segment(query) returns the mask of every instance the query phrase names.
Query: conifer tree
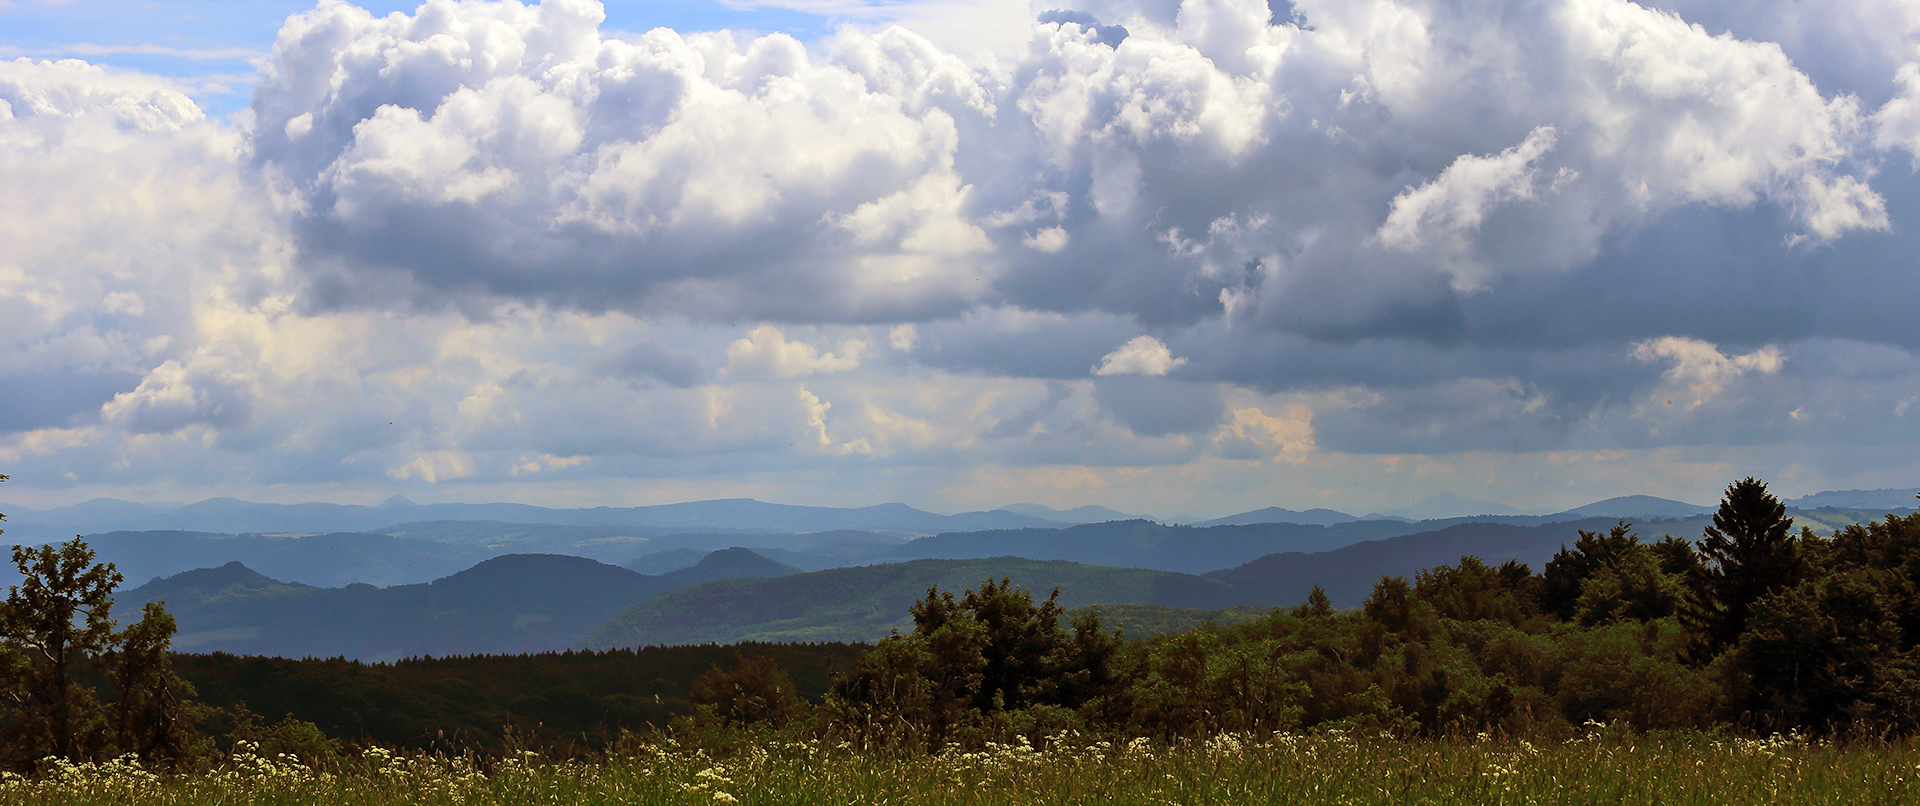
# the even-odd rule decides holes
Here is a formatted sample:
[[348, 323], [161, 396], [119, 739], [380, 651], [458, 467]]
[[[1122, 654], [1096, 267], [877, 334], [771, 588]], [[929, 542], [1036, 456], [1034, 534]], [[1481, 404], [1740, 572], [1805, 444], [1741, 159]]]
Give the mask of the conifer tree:
[[1784, 504], [1767, 491], [1766, 484], [1750, 476], [1730, 485], [1699, 546], [1700, 567], [1688, 576], [1689, 597], [1682, 614], [1689, 626], [1696, 632], [1698, 659], [1713, 657], [1738, 642], [1755, 604], [1767, 595], [1798, 583], [1805, 570]]

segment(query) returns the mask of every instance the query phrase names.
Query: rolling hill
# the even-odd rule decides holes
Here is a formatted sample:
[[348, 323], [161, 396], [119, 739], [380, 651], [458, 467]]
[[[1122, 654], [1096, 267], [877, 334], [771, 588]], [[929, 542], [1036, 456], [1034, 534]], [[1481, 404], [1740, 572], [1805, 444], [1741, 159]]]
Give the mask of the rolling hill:
[[[1295, 605], [1304, 601], [1314, 585], [1320, 585], [1336, 607], [1358, 607], [1382, 575], [1398, 575], [1411, 579], [1417, 571], [1455, 562], [1465, 555], [1474, 555], [1494, 566], [1512, 559], [1528, 564], [1537, 574], [1561, 547], [1576, 542], [1579, 530], [1604, 531], [1617, 523], [1617, 519], [1593, 518], [1533, 526], [1479, 523], [1456, 524], [1438, 530], [1361, 543], [1326, 552], [1312, 554], [1293, 552], [1269, 555], [1233, 568], [1210, 572], [1205, 576], [1233, 583], [1241, 595], [1240, 604], [1267, 606]], [[1641, 530], [1642, 539], [1658, 539], [1661, 533]], [[1699, 534], [1696, 527], [1676, 534]]]
[[1577, 507], [1551, 516], [1562, 520], [1597, 517], [1637, 520], [1656, 518], [1686, 518], [1712, 514], [1715, 508], [1645, 495], [1632, 495], [1612, 498]]
[[134, 611], [147, 601], [166, 601], [180, 628], [174, 644], [180, 651], [213, 651], [293, 657], [344, 657], [375, 662], [429, 655], [512, 654], [564, 650], [619, 612], [648, 597], [691, 584], [734, 576], [784, 574], [792, 570], [740, 549], [712, 553], [693, 566], [660, 576], [649, 576], [582, 558], [554, 555], [510, 555], [493, 558], [433, 582], [382, 588], [361, 584], [325, 589], [277, 582], [236, 563], [174, 575], [119, 594], [116, 606]]
[[[214, 567], [237, 561], [272, 578], [321, 587], [335, 587], [357, 582], [383, 586], [421, 582], [455, 573], [495, 554], [481, 548], [371, 534], [343, 533], [293, 537], [218, 534], [176, 531], [98, 533], [84, 538], [101, 562], [112, 562], [131, 585], [197, 568]], [[18, 577], [10, 565], [4, 571], [7, 581]]]
[[1320, 552], [1366, 540], [1404, 534], [1419, 527], [1392, 521], [1351, 522], [1333, 527], [1279, 523], [1206, 527], [1170, 526], [1140, 519], [1075, 526], [1062, 529], [1030, 529], [951, 533], [917, 539], [875, 555], [888, 560], [935, 559], [971, 559], [1012, 556], [1040, 560], [1060, 560], [1091, 565], [1144, 568], [1195, 574], [1237, 565], [1265, 555], [1280, 552]]
[[967, 560], [922, 560], [893, 564], [835, 569], [769, 579], [737, 579], [708, 582], [663, 594], [636, 604], [585, 637], [579, 646], [594, 649], [715, 642], [766, 641], [871, 641], [911, 627], [909, 607], [933, 585], [957, 594], [987, 579], [1005, 577], [1043, 597], [1058, 586], [1062, 605], [1070, 608], [1096, 604], [1153, 604], [1185, 608], [1219, 609], [1235, 605], [1236, 591], [1226, 582], [1186, 574], [1004, 557]]
[[1277, 507], [1264, 508], [1191, 524], [1198, 527], [1226, 525], [1242, 525], [1278, 523], [1328, 526], [1360, 520], [1354, 516], [1334, 510], [1321, 508], [1298, 511]]

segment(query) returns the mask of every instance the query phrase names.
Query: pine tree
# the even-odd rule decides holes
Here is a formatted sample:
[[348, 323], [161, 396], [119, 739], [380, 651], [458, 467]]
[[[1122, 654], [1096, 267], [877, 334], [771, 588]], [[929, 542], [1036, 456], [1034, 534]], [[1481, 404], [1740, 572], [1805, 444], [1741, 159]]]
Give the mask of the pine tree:
[[1295, 607], [1292, 612], [1295, 617], [1302, 618], [1324, 618], [1331, 617], [1334, 612], [1330, 600], [1321, 586], [1316, 584], [1312, 589], [1306, 602]]
[[1805, 570], [1784, 504], [1768, 492], [1765, 483], [1749, 477], [1730, 485], [1699, 546], [1700, 567], [1688, 576], [1689, 597], [1681, 615], [1697, 635], [1697, 659], [1711, 658], [1738, 642], [1755, 604], [1767, 595], [1798, 583]]

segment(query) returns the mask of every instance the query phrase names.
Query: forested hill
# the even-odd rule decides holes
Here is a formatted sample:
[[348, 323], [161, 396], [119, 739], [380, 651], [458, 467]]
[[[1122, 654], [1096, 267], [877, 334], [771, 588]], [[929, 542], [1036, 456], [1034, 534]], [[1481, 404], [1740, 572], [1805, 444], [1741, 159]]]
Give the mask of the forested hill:
[[[1335, 607], [1358, 607], [1383, 575], [1411, 577], [1418, 571], [1453, 562], [1469, 554], [1495, 566], [1514, 559], [1539, 572], [1558, 550], [1577, 541], [1580, 531], [1603, 532], [1619, 522], [1609, 518], [1592, 518], [1527, 527], [1492, 523], [1463, 523], [1428, 532], [1360, 543], [1321, 553], [1290, 552], [1265, 556], [1234, 568], [1212, 571], [1205, 576], [1232, 583], [1242, 597], [1242, 604], [1271, 606], [1294, 605], [1305, 600], [1315, 584], [1322, 587]], [[1654, 538], [1664, 533], [1698, 534], [1705, 520], [1663, 523], [1647, 529]]]
[[290, 657], [343, 657], [374, 661], [429, 655], [513, 654], [563, 650], [632, 604], [670, 589], [727, 576], [783, 574], [796, 570], [741, 550], [715, 552], [695, 566], [654, 577], [581, 558], [555, 555], [511, 555], [495, 558], [429, 583], [378, 588], [361, 584], [332, 589], [278, 583], [236, 564], [156, 580], [119, 596], [120, 607], [132, 613], [148, 601], [165, 601], [180, 626], [174, 645], [185, 651], [217, 651]]
[[1284, 552], [1320, 553], [1359, 542], [1406, 534], [1422, 527], [1399, 521], [1354, 521], [1333, 526], [1273, 523], [1200, 527], [1166, 525], [1144, 520], [1128, 520], [1076, 526], [1063, 529], [1024, 529], [940, 534], [884, 549], [891, 559], [970, 559], [1011, 556], [1040, 560], [1060, 560], [1093, 565], [1146, 568], [1194, 574], [1235, 566], [1265, 555]]
[[89, 536], [87, 540], [102, 561], [113, 563], [131, 586], [198, 568], [208, 568], [238, 562], [269, 577], [320, 587], [337, 587], [357, 582], [385, 586], [422, 582], [453, 574], [498, 554], [480, 547], [383, 535], [356, 533], [321, 534], [295, 538], [257, 535], [235, 535], [172, 531], [118, 532]]
[[1198, 576], [1158, 571], [1004, 557], [972, 560], [921, 560], [895, 564], [836, 569], [776, 578], [720, 580], [677, 590], [638, 603], [586, 637], [581, 646], [594, 649], [715, 642], [764, 641], [872, 641], [911, 625], [907, 608], [933, 585], [956, 593], [978, 586], [984, 579], [1006, 577], [1044, 597], [1058, 586], [1061, 604], [1069, 608], [1095, 604], [1153, 604], [1187, 608], [1223, 608], [1236, 604], [1237, 595], [1231, 584]]

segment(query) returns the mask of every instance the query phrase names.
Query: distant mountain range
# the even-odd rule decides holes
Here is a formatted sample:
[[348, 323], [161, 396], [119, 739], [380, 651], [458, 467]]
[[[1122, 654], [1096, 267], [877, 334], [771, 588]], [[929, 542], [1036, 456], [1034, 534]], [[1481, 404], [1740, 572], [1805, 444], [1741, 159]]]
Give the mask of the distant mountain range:
[[[1611, 513], [1686, 504], [1628, 499], [1583, 507], [1592, 517], [1499, 516], [1410, 523], [1396, 520], [1352, 521], [1332, 525], [1260, 524], [1189, 527], [1133, 519], [1055, 528], [949, 533], [903, 541], [895, 535], [849, 530], [804, 534], [695, 532], [634, 539], [588, 527], [475, 522], [416, 522], [383, 534], [338, 533], [305, 537], [229, 536], [183, 532], [110, 533], [93, 538], [95, 549], [135, 578], [171, 564], [202, 563], [201, 570], [167, 573], [120, 596], [127, 608], [151, 600], [166, 600], [179, 621], [181, 650], [389, 660], [404, 656], [548, 651], [567, 647], [741, 641], [873, 640], [907, 624], [907, 606], [933, 584], [958, 592], [989, 578], [1009, 577], [1043, 595], [1057, 585], [1068, 607], [1105, 605], [1139, 634], [1210, 618], [1238, 620], [1303, 601], [1314, 584], [1323, 585], [1336, 607], [1357, 606], [1382, 575], [1407, 575], [1472, 554], [1492, 564], [1516, 559], [1538, 570], [1581, 531], [1603, 531], [1621, 519]], [[629, 553], [626, 567], [558, 554], [495, 554], [508, 547], [559, 544]], [[1801, 522], [1823, 529], [1884, 516], [1887, 510], [1789, 510]], [[1698, 536], [1708, 517], [1695, 515], [1683, 519], [1637, 518], [1643, 537]], [[776, 543], [772, 547], [711, 549], [728, 539]], [[425, 575], [433, 580], [375, 586], [360, 581]]]
[[[1236, 567], [1210, 572], [1206, 576], [1234, 584], [1241, 597], [1237, 603], [1266, 606], [1294, 605], [1305, 601], [1313, 586], [1321, 585], [1335, 607], [1358, 607], [1383, 575], [1398, 575], [1412, 580], [1414, 573], [1472, 555], [1494, 566], [1513, 559], [1528, 564], [1537, 574], [1561, 547], [1576, 542], [1580, 530], [1602, 532], [1618, 522], [1612, 518], [1595, 518], [1531, 526], [1485, 523], [1459, 523], [1436, 530], [1360, 543], [1321, 553], [1282, 553], [1265, 556]], [[1706, 520], [1677, 523], [1674, 533], [1696, 535]], [[1640, 531], [1643, 540], [1657, 540], [1666, 529]]]
[[1420, 531], [1420, 526], [1394, 521], [1351, 521], [1333, 526], [1269, 523], [1202, 527], [1165, 525], [1143, 520], [1128, 520], [1075, 526], [1062, 529], [1022, 529], [943, 534], [921, 538], [896, 546], [876, 547], [870, 557], [877, 560], [950, 559], [954, 560], [1012, 556], [1040, 560], [1061, 560], [1092, 565], [1143, 568], [1196, 574], [1240, 564], [1258, 557], [1279, 552], [1322, 552], [1359, 542]]
[[1920, 495], [1920, 488], [1887, 488], [1889, 489], [1833, 491], [1822, 492], [1786, 501], [1789, 506], [1805, 509], [1827, 508], [1848, 509], [1912, 509], [1920, 505], [1920, 499], [1916, 499], [1916, 495]]
[[1600, 517], [1622, 519], [1684, 518], [1711, 514], [1717, 508], [1643, 495], [1632, 495], [1612, 498], [1564, 511], [1556, 516], [1579, 518]]
[[1382, 512], [1368, 514], [1370, 518], [1397, 518], [1416, 521], [1491, 515], [1512, 516], [1541, 514], [1537, 511], [1528, 512], [1506, 504], [1462, 497], [1450, 492], [1442, 492], [1408, 506]]
[[1001, 510], [1057, 523], [1074, 524], [1098, 523], [1109, 521], [1138, 519], [1140, 516], [1120, 512], [1103, 506], [1091, 505], [1082, 506], [1067, 510], [1059, 510], [1037, 504], [1010, 504], [999, 508]]
[[1342, 512], [1321, 508], [1298, 511], [1277, 507], [1269, 507], [1210, 520], [1198, 522], [1190, 525], [1201, 527], [1225, 525], [1244, 525], [1278, 523], [1329, 526], [1356, 521], [1360, 519]]
[[379, 506], [318, 503], [263, 504], [222, 497], [170, 509], [103, 498], [41, 512], [14, 506], [1, 510], [10, 518], [5, 528], [10, 536], [48, 540], [104, 531], [178, 530], [223, 533], [292, 534], [375, 531], [409, 522], [442, 521], [486, 521], [667, 531], [804, 532], [855, 530], [921, 535], [952, 531], [1053, 526], [1066, 524], [1002, 510], [941, 515], [896, 503], [854, 508], [817, 507], [771, 504], [744, 498], [625, 508], [558, 509], [519, 504], [418, 504], [396, 495]]
[[[377, 506], [318, 503], [266, 504], [221, 497], [186, 505], [136, 503], [106, 498], [44, 510], [1, 504], [8, 538], [21, 542], [49, 542], [81, 534], [146, 531], [194, 532], [216, 534], [308, 535], [356, 532], [484, 545], [498, 552], [553, 551], [615, 562], [630, 561], [643, 541], [687, 532], [705, 534], [859, 532], [894, 540], [956, 532], [1055, 528], [1135, 519], [1139, 517], [1097, 505], [1060, 510], [1037, 504], [1011, 504], [996, 510], [943, 515], [896, 503], [852, 508], [781, 505], [741, 498], [638, 507], [551, 508], [509, 503], [420, 505], [398, 495]], [[1710, 507], [1642, 495], [1613, 498], [1553, 514], [1527, 513], [1509, 505], [1443, 493], [1404, 507], [1360, 517], [1329, 509], [1294, 510], [1269, 507], [1198, 522], [1194, 526], [1250, 525], [1276, 523], [1333, 526], [1366, 519], [1417, 522], [1466, 519], [1531, 525], [1589, 517], [1644, 519], [1689, 517], [1711, 511]], [[1916, 488], [1824, 492], [1786, 501], [1791, 507], [1895, 510], [1914, 509]], [[463, 528], [456, 523], [489, 524]]]
[[276, 581], [237, 562], [158, 579], [118, 595], [115, 607], [134, 613], [148, 601], [164, 601], [180, 627], [173, 646], [180, 651], [311, 657], [343, 656], [364, 661], [387, 661], [422, 655], [515, 654], [563, 650], [579, 642], [587, 633], [637, 602], [680, 587], [729, 577], [782, 575], [798, 571], [741, 549], [712, 552], [695, 565], [660, 576], [649, 576], [582, 558], [557, 555], [511, 555], [493, 558], [433, 582], [380, 588], [363, 584], [324, 588]]
[[909, 607], [934, 585], [957, 594], [990, 578], [1007, 578], [1043, 599], [1057, 586], [1062, 604], [1068, 608], [1107, 603], [1148, 604], [1182, 608], [1218, 609], [1232, 606], [1237, 595], [1231, 584], [1194, 575], [1004, 557], [972, 560], [921, 560], [892, 564], [835, 569], [776, 578], [720, 580], [673, 591], [636, 604], [587, 636], [580, 646], [593, 649], [696, 643], [844, 641], [874, 641], [894, 630], [911, 630]]

